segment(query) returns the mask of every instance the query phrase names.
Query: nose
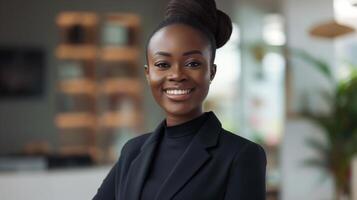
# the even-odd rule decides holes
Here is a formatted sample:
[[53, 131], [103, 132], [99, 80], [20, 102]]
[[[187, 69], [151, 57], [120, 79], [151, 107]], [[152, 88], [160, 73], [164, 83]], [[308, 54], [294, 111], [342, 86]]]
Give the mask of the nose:
[[168, 80], [170, 81], [181, 82], [187, 80], [187, 75], [186, 75], [184, 70], [183, 67], [178, 64], [173, 66], [172, 66], [170, 70], [169, 71]]

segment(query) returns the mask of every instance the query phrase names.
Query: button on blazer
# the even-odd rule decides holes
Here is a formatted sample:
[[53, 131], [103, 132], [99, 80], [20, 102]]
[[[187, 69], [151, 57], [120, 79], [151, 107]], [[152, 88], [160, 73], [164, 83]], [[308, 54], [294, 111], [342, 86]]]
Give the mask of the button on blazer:
[[[158, 190], [155, 200], [264, 200], [266, 189], [265, 183], [266, 163], [266, 156], [262, 147], [248, 140], [222, 129], [221, 124], [213, 112], [208, 112], [208, 118], [195, 136], [166, 179]], [[151, 162], [155, 156], [155, 150], [158, 145], [161, 134], [163, 135], [164, 121], [154, 131], [137, 137], [130, 140], [124, 145], [120, 157], [104, 180], [93, 199], [96, 200], [139, 200], [146, 176], [149, 172]]]

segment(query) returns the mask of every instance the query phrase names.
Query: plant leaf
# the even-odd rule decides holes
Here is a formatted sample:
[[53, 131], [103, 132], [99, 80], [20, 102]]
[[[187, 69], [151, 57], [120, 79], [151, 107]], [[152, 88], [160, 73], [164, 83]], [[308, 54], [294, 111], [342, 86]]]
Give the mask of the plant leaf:
[[328, 63], [321, 59], [319, 59], [310, 55], [310, 54], [305, 51], [297, 49], [292, 49], [293, 56], [294, 55], [295, 55], [300, 58], [307, 62], [309, 62], [311, 65], [312, 66], [323, 74], [329, 81], [334, 82], [334, 78], [332, 73], [330, 69], [331, 69]]

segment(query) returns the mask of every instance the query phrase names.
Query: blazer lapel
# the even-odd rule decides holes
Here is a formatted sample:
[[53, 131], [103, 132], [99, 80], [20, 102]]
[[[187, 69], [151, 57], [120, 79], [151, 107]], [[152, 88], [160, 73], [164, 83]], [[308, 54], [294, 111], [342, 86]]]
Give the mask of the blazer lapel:
[[215, 146], [217, 143], [218, 137], [221, 130], [221, 124], [212, 111], [208, 113], [208, 118], [202, 127], [196, 135], [178, 162], [160, 189], [156, 197], [156, 200], [166, 200], [171, 199], [198, 170], [207, 162], [208, 162], [211, 156], [206, 149], [209, 147]]
[[164, 121], [163, 121], [145, 142], [141, 148], [140, 152], [136, 158], [132, 162], [129, 168], [128, 174], [127, 181], [124, 188], [124, 199], [139, 200], [142, 187], [150, 165], [152, 160], [155, 153], [155, 150], [159, 141], [162, 130], [164, 126]]

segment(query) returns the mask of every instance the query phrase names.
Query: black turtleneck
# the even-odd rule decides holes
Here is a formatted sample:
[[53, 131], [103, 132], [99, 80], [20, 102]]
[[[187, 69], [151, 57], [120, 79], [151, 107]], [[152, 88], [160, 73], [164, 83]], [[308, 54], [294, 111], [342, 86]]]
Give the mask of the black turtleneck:
[[152, 162], [141, 193], [141, 200], [153, 200], [160, 188], [167, 178], [181, 156], [184, 152], [194, 136], [196, 134], [207, 118], [207, 112], [198, 117], [191, 120], [182, 124], [177, 125], [168, 127], [165, 125], [164, 133], [162, 137], [159, 145], [156, 151], [155, 156]]

